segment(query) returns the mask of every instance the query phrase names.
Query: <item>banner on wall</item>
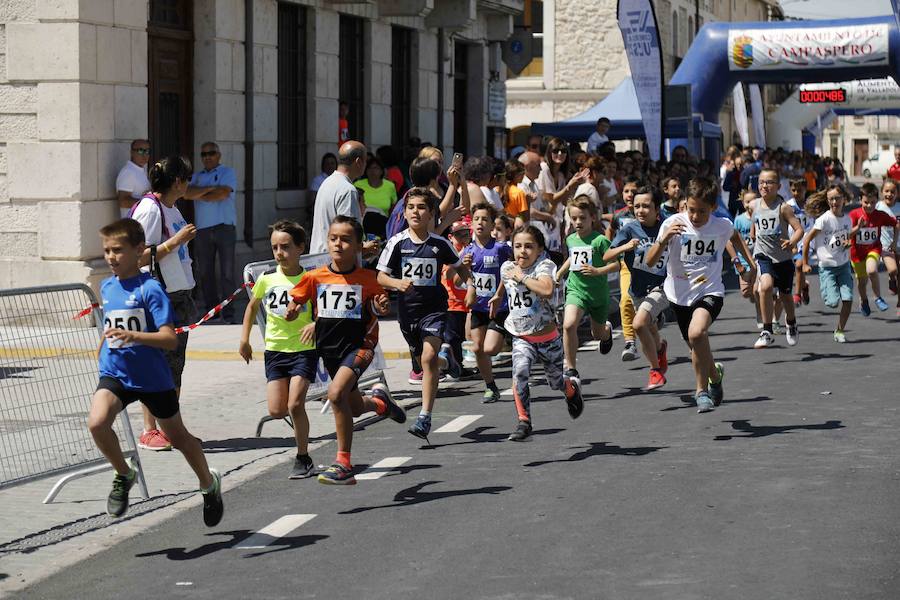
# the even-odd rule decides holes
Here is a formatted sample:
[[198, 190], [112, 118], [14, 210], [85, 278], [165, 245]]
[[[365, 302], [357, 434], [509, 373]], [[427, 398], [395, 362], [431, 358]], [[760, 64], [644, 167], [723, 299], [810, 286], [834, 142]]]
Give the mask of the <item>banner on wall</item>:
[[754, 144], [758, 147], [765, 148], [767, 145], [765, 131], [765, 114], [760, 87], [756, 84], [750, 84], [749, 87], [751, 110]]
[[738, 82], [733, 89], [733, 111], [736, 127], [742, 146], [749, 146], [750, 140], [748, 121], [748, 116], [745, 97], [743, 89], [743, 84]]
[[803, 69], [853, 67], [889, 64], [889, 27], [885, 23], [844, 27], [790, 28], [773, 30], [759, 29], [733, 29], [729, 31], [728, 47], [730, 71], [750, 70]]
[[659, 29], [651, 0], [619, 0], [617, 7], [618, 24], [623, 40], [640, 111], [650, 156], [653, 161], [660, 160], [663, 152], [663, 67], [661, 54]]

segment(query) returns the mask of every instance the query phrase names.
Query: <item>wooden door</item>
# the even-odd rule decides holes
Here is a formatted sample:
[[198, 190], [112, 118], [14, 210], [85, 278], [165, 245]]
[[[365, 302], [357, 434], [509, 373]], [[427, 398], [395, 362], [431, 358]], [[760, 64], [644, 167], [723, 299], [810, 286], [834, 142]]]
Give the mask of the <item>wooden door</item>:
[[854, 149], [853, 153], [854, 157], [853, 175], [858, 176], [862, 176], [862, 165], [863, 161], [867, 160], [869, 155], [869, 145], [868, 140], [857, 140], [853, 140]]

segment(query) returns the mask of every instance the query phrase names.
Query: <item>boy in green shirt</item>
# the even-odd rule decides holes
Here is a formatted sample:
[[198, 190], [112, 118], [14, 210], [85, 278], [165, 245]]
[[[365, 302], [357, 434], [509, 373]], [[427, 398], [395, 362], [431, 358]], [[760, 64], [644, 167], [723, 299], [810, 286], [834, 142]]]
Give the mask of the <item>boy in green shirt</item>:
[[603, 255], [610, 247], [610, 240], [595, 230], [596, 208], [589, 196], [576, 196], [569, 204], [567, 210], [575, 230], [565, 241], [570, 255], [558, 271], [556, 279], [560, 282], [570, 270], [566, 288], [563, 330], [565, 377], [581, 382], [576, 367], [578, 344], [578, 327], [586, 312], [590, 316], [592, 337], [598, 341], [601, 354], [608, 354], [612, 347], [612, 336], [611, 325], [608, 320], [609, 298], [607, 274], [619, 270], [618, 260], [608, 264], [603, 259]]

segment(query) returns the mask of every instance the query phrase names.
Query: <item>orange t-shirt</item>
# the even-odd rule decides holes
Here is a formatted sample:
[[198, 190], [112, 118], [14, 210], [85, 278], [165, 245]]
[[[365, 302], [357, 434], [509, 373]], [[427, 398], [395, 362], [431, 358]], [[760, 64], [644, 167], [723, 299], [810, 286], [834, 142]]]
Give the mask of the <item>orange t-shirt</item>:
[[448, 310], [454, 312], [469, 312], [465, 302], [467, 288], [460, 288], [456, 287], [451, 279], [447, 274], [448, 266], [443, 266], [442, 282], [448, 294]]
[[807, 189], [810, 193], [816, 191], [816, 177], [815, 173], [810, 171], [805, 171], [804, 175], [807, 185]]
[[378, 341], [378, 322], [372, 306], [372, 298], [386, 292], [377, 281], [376, 272], [358, 267], [344, 273], [333, 271], [330, 264], [306, 273], [289, 293], [298, 305], [311, 301], [315, 312], [316, 348], [320, 356], [341, 358], [360, 349], [373, 349]]
[[504, 208], [506, 213], [513, 218], [528, 210], [529, 206], [527, 197], [524, 191], [516, 186], [513, 185], [508, 188], [507, 193], [509, 199]]

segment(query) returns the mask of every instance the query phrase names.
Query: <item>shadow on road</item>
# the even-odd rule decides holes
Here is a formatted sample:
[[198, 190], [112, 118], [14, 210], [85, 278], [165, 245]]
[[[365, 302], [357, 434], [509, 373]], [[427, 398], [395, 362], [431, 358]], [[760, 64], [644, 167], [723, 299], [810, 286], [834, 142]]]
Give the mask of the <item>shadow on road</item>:
[[231, 438], [219, 440], [204, 440], [201, 445], [204, 451], [208, 453], [214, 453], [237, 452], [268, 448], [291, 448], [296, 446], [296, 440], [292, 437], [285, 437], [273, 438], [262, 437], [258, 438], [254, 437], [248, 437], [246, 438]]
[[[473, 430], [459, 436], [469, 441], [459, 442], [454, 442], [443, 444], [437, 444], [423, 445], [421, 449], [435, 449], [479, 443], [496, 443], [506, 441], [509, 433], [484, 433], [490, 430], [496, 428], [492, 426], [479, 426]], [[567, 430], [560, 428], [547, 428], [549, 429], [533, 430], [532, 436], [558, 434]]]
[[18, 367], [4, 366], [0, 368], [0, 380], [11, 378], [31, 378], [29, 377], [22, 377], [17, 374], [33, 371], [42, 368], [38, 366], [30, 367]]
[[[193, 560], [205, 557], [220, 551], [228, 549], [248, 538], [254, 532], [247, 530], [236, 530], [210, 533], [206, 536], [230, 536], [230, 538], [206, 544], [188, 551], [185, 547], [178, 547], [137, 554], [135, 556], [140, 558], [156, 556], [163, 556], [170, 560], [177, 561]], [[296, 549], [314, 544], [331, 536], [324, 535], [304, 535], [306, 536], [283, 537], [274, 539], [271, 545], [271, 551], [267, 545], [266, 551], [247, 554], [246, 557], [256, 557], [283, 551]]]
[[[660, 412], [668, 412], [693, 408], [696, 406], [693, 393], [686, 394], [682, 394], [680, 398], [683, 404], [679, 406], [671, 406], [660, 409]], [[771, 401], [772, 399], [767, 396], [757, 396], [752, 398], [738, 399], [728, 399], [724, 400], [723, 405], [727, 404], [748, 403]]]
[[790, 433], [797, 431], [831, 430], [845, 428], [841, 421], [835, 420], [831, 420], [824, 423], [818, 424], [788, 425], [784, 426], [752, 426], [748, 420], [737, 420], [733, 421], [722, 421], [725, 423], [731, 423], [733, 429], [747, 435], [719, 435], [713, 439], [719, 441], [724, 441], [741, 438], [757, 438]]
[[575, 453], [569, 457], [564, 459], [531, 462], [524, 465], [526, 467], [535, 467], [549, 464], [553, 464], [582, 461], [595, 456], [613, 455], [626, 456], [643, 456], [669, 447], [622, 447], [614, 445], [609, 445], [604, 442], [599, 443], [591, 442], [588, 448]]
[[812, 362], [831, 359], [840, 360], [864, 359], [873, 357], [873, 354], [862, 354], [850, 355], [834, 353], [803, 352], [803, 357], [797, 359], [787, 360], [781, 359], [773, 361], [767, 361], [763, 363], [769, 365], [797, 362]]
[[341, 512], [338, 514], [355, 514], [385, 508], [401, 508], [458, 496], [479, 495], [496, 495], [502, 492], [510, 490], [512, 486], [489, 486], [478, 488], [451, 490], [435, 492], [426, 492], [421, 490], [426, 486], [444, 483], [440, 481], [427, 481], [404, 489], [395, 494], [394, 503], [388, 504], [356, 508]]

